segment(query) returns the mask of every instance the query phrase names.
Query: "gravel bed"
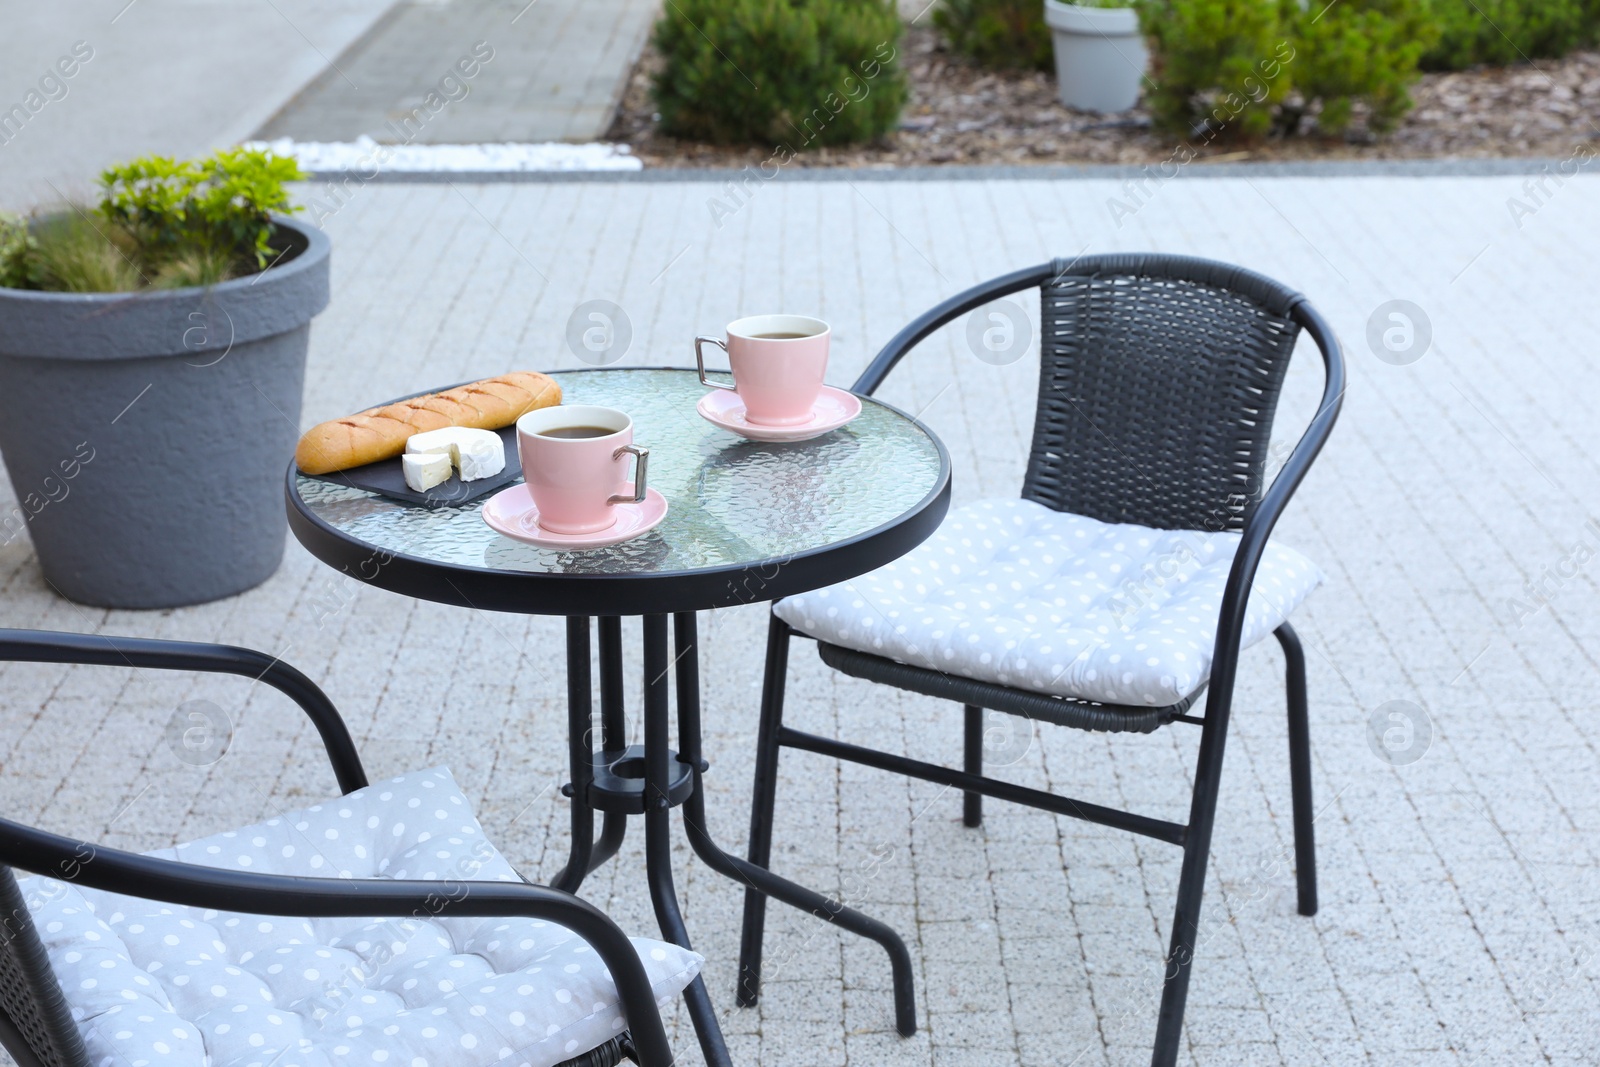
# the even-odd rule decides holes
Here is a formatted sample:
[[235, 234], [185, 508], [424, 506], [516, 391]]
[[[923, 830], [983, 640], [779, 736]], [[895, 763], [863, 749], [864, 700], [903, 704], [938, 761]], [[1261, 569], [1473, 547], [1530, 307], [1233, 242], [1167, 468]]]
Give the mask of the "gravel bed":
[[[1053, 76], [1035, 72], [1002, 73], [984, 70], [944, 50], [934, 31], [911, 25], [901, 42], [912, 91], [900, 128], [876, 144], [805, 151], [790, 166], [861, 168], [972, 164], [1157, 163], [1183, 149], [1178, 139], [1153, 132], [1143, 108], [1111, 116], [1076, 111], [1059, 104]], [[1190, 142], [1189, 149], [1208, 161], [1386, 160], [1467, 158], [1570, 157], [1583, 145], [1600, 142], [1600, 51], [1584, 51], [1530, 65], [1425, 75], [1413, 89], [1414, 109], [1391, 134], [1375, 139], [1362, 130], [1340, 139], [1312, 136], [1269, 139], [1256, 144]], [[628, 144], [648, 168], [738, 166], [771, 158], [775, 147], [723, 147], [680, 141], [657, 133], [647, 86], [661, 60], [648, 46], [632, 76], [607, 140]]]

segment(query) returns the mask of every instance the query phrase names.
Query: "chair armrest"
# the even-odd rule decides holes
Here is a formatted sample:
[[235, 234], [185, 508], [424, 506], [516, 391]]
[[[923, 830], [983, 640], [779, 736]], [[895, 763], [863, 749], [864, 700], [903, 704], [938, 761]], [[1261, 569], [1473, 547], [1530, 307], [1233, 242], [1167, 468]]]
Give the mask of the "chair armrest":
[[1052, 262], [1019, 270], [972, 287], [944, 301], [920, 315], [896, 334], [879, 352], [868, 367], [851, 387], [851, 392], [870, 396], [905, 354], [929, 335], [952, 320], [992, 301], [1019, 291], [1038, 286], [1056, 275], [1056, 263]]
[[580, 898], [549, 887], [510, 882], [307, 878], [211, 868], [111, 849], [0, 819], [0, 863], [71, 883], [118, 894], [186, 906], [256, 914], [307, 917], [423, 916], [540, 918], [569, 929], [593, 947], [612, 975], [635, 1043], [648, 1067], [670, 1067], [673, 1059], [646, 971], [626, 935], [606, 914]]
[[368, 781], [347, 727], [327, 695], [303, 673], [278, 659], [255, 650], [217, 644], [41, 631], [0, 629], [0, 661], [100, 665], [231, 674], [255, 679], [283, 692], [303, 710], [317, 728], [343, 794], [366, 786]]
[[1327, 440], [1341, 408], [1346, 385], [1344, 362], [1340, 343], [1322, 316], [1304, 298], [1291, 309], [1291, 316], [1316, 342], [1325, 363], [1325, 388], [1316, 413], [1244, 527], [1222, 596], [1210, 677], [1206, 716], [1209, 720], [1217, 702], [1230, 700], [1237, 666], [1247, 603], [1258, 565], [1276, 523]]

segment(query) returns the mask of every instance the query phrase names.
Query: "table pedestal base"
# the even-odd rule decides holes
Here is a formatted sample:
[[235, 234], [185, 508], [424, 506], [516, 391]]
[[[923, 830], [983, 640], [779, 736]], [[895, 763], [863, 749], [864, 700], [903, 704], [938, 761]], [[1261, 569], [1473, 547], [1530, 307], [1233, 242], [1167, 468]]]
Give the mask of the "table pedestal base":
[[[685, 833], [696, 855], [717, 873], [882, 945], [889, 954], [893, 975], [897, 1030], [907, 1037], [916, 1031], [911, 957], [901, 937], [886, 925], [817, 892], [795, 884], [718, 847], [707, 832], [700, 776], [709, 768], [702, 756], [696, 614], [688, 612], [673, 615], [677, 658], [669, 660], [667, 615], [644, 616], [644, 745], [627, 746], [623, 693], [621, 619], [600, 617], [601, 752], [593, 748], [590, 617], [567, 617], [570, 783], [562, 792], [572, 798], [572, 837], [567, 865], [549, 884], [556, 888], [575, 893], [587, 875], [615, 854], [624, 838], [629, 814], [645, 815], [647, 880], [661, 935], [683, 948], [691, 947], [676, 895], [671, 864], [671, 808], [682, 806]], [[726, 1045], [702, 978], [697, 977], [683, 994], [705, 1058], [710, 1067], [732, 1067]], [[679, 749], [670, 749], [669, 673], [675, 673], [678, 709]], [[605, 812], [600, 839], [594, 837], [594, 811]]]
[[[645, 813], [646, 757], [644, 746], [631, 746], [621, 751], [602, 751], [594, 753], [592, 759], [592, 776], [587, 793], [588, 806], [597, 810], [633, 815]], [[692, 770], [678, 758], [678, 752], [668, 749], [669, 782], [667, 790], [669, 807], [680, 806], [695, 788]], [[572, 782], [562, 787], [563, 796], [573, 797], [577, 789]]]

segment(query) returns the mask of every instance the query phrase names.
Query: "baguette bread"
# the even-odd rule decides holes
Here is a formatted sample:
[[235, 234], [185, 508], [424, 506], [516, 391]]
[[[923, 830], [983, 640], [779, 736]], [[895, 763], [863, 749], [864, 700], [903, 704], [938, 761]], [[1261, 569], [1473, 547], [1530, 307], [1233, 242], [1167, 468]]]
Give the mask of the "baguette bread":
[[513, 424], [524, 413], [561, 403], [561, 388], [551, 377], [537, 372], [515, 372], [433, 393], [316, 425], [301, 437], [296, 450], [296, 464], [305, 474], [318, 475], [351, 468], [401, 455], [411, 435], [450, 426], [458, 426], [494, 430]]

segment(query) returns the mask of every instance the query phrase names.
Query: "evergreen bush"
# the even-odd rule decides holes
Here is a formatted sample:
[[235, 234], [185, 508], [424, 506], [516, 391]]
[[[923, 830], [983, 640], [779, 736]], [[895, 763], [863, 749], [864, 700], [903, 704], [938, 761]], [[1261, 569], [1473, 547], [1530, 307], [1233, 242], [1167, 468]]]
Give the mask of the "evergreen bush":
[[[1286, 15], [1296, 54], [1290, 69], [1290, 82], [1305, 101], [1320, 101], [1317, 128], [1325, 134], [1341, 134], [1349, 125], [1356, 103], [1366, 105], [1368, 128], [1377, 133], [1389, 131], [1411, 107], [1409, 88], [1416, 80], [1419, 60], [1438, 39], [1439, 29], [1425, 0], [1342, 0], [1330, 7], [1299, 8], [1295, 0], [1287, 0]], [[1296, 115], [1283, 124], [1292, 133]]]
[[1411, 106], [1409, 88], [1418, 78], [1418, 63], [1440, 37], [1429, 0], [1147, 0], [1141, 8], [1142, 26], [1151, 45], [1154, 88], [1146, 98], [1156, 125], [1182, 137], [1209, 141], [1222, 136], [1252, 141], [1274, 131], [1289, 135], [1303, 128], [1304, 116], [1314, 111], [1318, 133], [1335, 136], [1347, 130], [1359, 107], [1373, 133], [1391, 129]]
[[1458, 70], [1480, 65], [1509, 65], [1540, 58], [1559, 57], [1579, 46], [1592, 42], [1600, 6], [1592, 0], [1431, 0], [1434, 20], [1439, 30], [1436, 43], [1424, 55], [1421, 66], [1430, 70]]
[[1053, 47], [1051, 35], [1043, 16], [1043, 0], [943, 0], [933, 11], [933, 22], [953, 51], [969, 57], [983, 66], [1000, 69], [1050, 69], [1053, 65]]
[[1150, 45], [1153, 83], [1146, 99], [1156, 126], [1186, 137], [1209, 136], [1224, 132], [1246, 138], [1262, 137], [1270, 128], [1275, 106], [1290, 88], [1285, 66], [1294, 58], [1293, 46], [1283, 31], [1279, 0], [1149, 0], [1141, 6], [1141, 25]]
[[665, 61], [651, 84], [663, 132], [673, 136], [718, 144], [758, 143], [797, 152], [813, 147], [869, 141], [895, 128], [907, 96], [906, 80], [897, 60], [902, 24], [893, 0], [672, 0], [654, 27], [654, 45]]

